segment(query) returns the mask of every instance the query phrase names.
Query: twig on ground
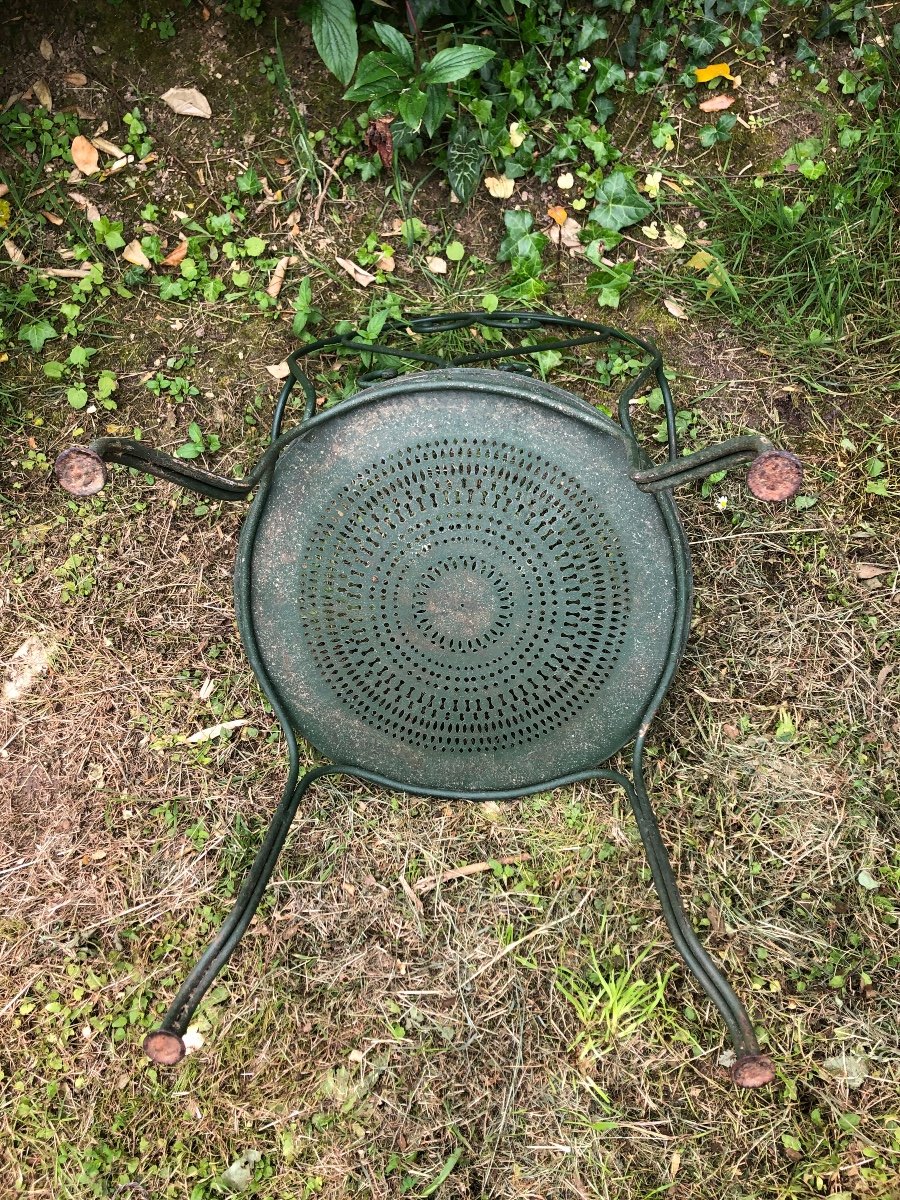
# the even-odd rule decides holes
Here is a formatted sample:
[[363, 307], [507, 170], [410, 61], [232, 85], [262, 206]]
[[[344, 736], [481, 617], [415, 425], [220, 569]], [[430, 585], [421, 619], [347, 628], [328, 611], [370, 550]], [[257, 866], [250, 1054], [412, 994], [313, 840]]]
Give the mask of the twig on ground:
[[516, 854], [504, 856], [497, 859], [485, 860], [454, 869], [439, 875], [424, 877], [414, 884], [416, 893], [423, 894], [447, 882], [491, 870], [495, 864], [506, 865], [529, 861], [530, 855], [524, 852]]

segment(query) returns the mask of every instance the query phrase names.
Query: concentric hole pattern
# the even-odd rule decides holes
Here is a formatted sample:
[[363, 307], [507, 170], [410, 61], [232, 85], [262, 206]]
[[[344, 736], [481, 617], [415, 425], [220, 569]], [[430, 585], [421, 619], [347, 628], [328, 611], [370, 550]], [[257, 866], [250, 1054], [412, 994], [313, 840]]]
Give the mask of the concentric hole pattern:
[[418, 443], [372, 463], [335, 496], [301, 558], [299, 604], [311, 651], [323, 678], [359, 720], [405, 744], [433, 752], [480, 753], [530, 746], [573, 720], [596, 695], [613, 670], [622, 649], [630, 607], [625, 557], [616, 535], [590, 495], [566, 470], [535, 452], [490, 438], [460, 437]]

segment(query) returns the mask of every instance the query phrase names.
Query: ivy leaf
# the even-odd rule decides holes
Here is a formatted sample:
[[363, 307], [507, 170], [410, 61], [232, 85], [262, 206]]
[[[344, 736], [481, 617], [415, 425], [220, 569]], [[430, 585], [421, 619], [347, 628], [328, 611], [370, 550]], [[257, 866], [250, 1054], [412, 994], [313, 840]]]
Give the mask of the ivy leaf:
[[606, 58], [600, 58], [595, 64], [594, 87], [595, 93], [599, 95], [611, 88], [620, 88], [625, 83], [626, 77], [624, 69], [619, 65]]
[[450, 83], [458, 82], [478, 70], [495, 56], [495, 52], [485, 47], [470, 45], [463, 45], [456, 47], [450, 47], [440, 51], [422, 68], [421, 77], [426, 84]]
[[484, 149], [480, 133], [473, 127], [459, 120], [453, 130], [447, 149], [447, 170], [448, 180], [453, 191], [464, 206], [473, 196], [480, 180], [484, 161]]
[[587, 281], [588, 290], [597, 295], [598, 304], [602, 307], [618, 308], [621, 295], [630, 283], [634, 269], [634, 260], [611, 267], [602, 265], [588, 276]]
[[690, 29], [683, 37], [684, 43], [693, 51], [697, 58], [706, 59], [721, 45], [727, 44], [727, 33], [719, 22], [711, 20], [702, 20], [693, 24]]
[[518, 278], [534, 279], [540, 274], [542, 267], [542, 252], [549, 243], [549, 238], [542, 233], [533, 231], [533, 216], [525, 211], [510, 210], [504, 213], [504, 221], [508, 235], [502, 240], [497, 259], [502, 262], [509, 262], [514, 276]]
[[617, 170], [607, 177], [597, 190], [595, 198], [597, 202], [591, 214], [591, 220], [608, 229], [618, 232], [642, 219], [652, 211], [651, 207], [639, 194], [629, 178], [622, 171]]
[[53, 326], [46, 320], [39, 320], [23, 326], [19, 331], [18, 336], [19, 340], [28, 342], [35, 352], [40, 351], [46, 341], [57, 337], [58, 335]]
[[310, 23], [314, 43], [326, 67], [345, 85], [349, 83], [355, 69], [358, 53], [356, 16], [352, 0], [312, 0], [305, 8], [305, 15]]

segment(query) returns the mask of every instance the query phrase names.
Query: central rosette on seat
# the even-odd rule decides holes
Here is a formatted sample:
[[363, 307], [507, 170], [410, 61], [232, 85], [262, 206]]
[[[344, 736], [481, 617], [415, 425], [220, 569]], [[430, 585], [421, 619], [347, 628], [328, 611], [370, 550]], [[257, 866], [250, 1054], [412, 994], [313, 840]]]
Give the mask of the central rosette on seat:
[[418, 583], [412, 608], [419, 631], [438, 647], [457, 650], [474, 650], [489, 644], [508, 627], [513, 608], [511, 589], [496, 567], [479, 562], [471, 558], [451, 558], [427, 571]]

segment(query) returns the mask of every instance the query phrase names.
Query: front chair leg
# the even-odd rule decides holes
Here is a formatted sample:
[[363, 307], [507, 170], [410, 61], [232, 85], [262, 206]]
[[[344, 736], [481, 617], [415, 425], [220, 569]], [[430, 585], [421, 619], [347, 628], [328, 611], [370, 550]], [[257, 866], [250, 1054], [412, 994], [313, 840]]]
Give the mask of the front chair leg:
[[173, 1001], [160, 1026], [145, 1037], [144, 1049], [149, 1058], [160, 1065], [175, 1065], [186, 1053], [183, 1036], [198, 1005], [216, 977], [238, 945], [260, 903], [300, 803], [312, 783], [326, 775], [340, 773], [340, 769], [326, 764], [310, 770], [296, 783], [294, 777], [289, 781], [263, 842], [246, 877], [231, 912], [202, 956], [190, 973]]

